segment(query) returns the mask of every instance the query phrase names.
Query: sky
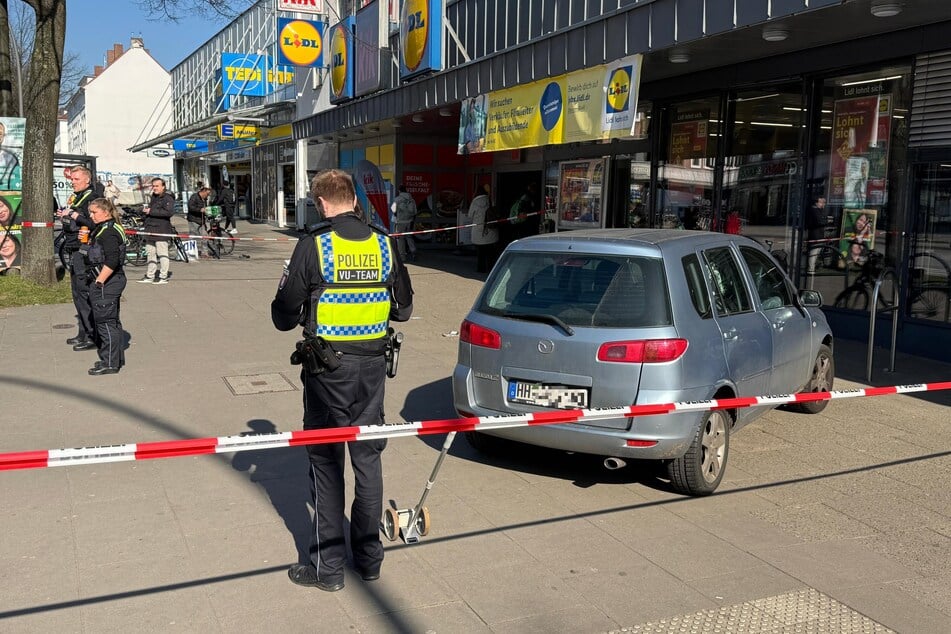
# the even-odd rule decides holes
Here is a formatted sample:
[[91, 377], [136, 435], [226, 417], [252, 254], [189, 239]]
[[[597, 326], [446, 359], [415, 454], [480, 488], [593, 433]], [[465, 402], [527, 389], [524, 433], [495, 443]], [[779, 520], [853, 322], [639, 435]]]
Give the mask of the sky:
[[67, 26], [65, 50], [79, 55], [86, 73], [91, 75], [95, 65], [103, 65], [106, 51], [118, 42], [128, 49], [131, 37], [143, 37], [145, 47], [158, 62], [169, 71], [230, 22], [224, 18], [197, 17], [186, 15], [176, 23], [164, 17], [152, 17], [134, 0], [68, 0], [67, 5]]

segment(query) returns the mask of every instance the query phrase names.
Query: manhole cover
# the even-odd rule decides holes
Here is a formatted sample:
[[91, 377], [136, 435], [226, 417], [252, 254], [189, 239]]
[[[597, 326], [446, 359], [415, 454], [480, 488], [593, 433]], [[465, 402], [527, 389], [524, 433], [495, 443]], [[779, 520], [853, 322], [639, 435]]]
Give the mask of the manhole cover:
[[628, 633], [649, 634], [665, 634], [703, 632], [727, 632], [735, 634], [761, 634], [779, 632], [799, 632], [819, 634], [894, 634], [894, 631], [870, 619], [828, 596], [811, 588], [766, 598], [675, 617], [625, 628], [621, 631]]
[[54, 329], [68, 329], [72, 328], [76, 326], [76, 324], [56, 324], [51, 327]]
[[274, 392], [293, 391], [298, 389], [280, 373], [223, 377], [226, 384], [235, 396]]

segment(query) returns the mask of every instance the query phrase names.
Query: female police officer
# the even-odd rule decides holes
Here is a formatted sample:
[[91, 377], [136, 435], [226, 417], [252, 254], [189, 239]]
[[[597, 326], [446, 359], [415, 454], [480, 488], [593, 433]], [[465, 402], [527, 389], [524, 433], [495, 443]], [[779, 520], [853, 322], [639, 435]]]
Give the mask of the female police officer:
[[88, 295], [98, 352], [100, 360], [87, 372], [92, 375], [115, 374], [124, 364], [124, 337], [119, 318], [120, 298], [126, 284], [126, 277], [123, 268], [125, 257], [125, 232], [119, 221], [121, 216], [111, 201], [104, 198], [98, 198], [89, 203], [89, 211], [95, 226], [91, 233], [90, 243], [84, 254], [88, 284]]
[[[385, 350], [389, 320], [406, 321], [412, 314], [412, 286], [391, 238], [377, 228], [369, 226], [356, 211], [356, 194], [350, 175], [333, 168], [316, 174], [311, 185], [311, 196], [327, 221], [312, 228], [312, 238], [299, 240], [271, 307], [273, 325], [284, 332], [303, 324], [306, 336], [321, 343], [324, 354], [334, 355], [334, 363], [302, 370], [304, 401], [304, 430], [311, 429], [383, 424], [384, 383], [386, 376]], [[308, 446], [315, 509], [309, 563], [292, 565], [287, 574], [294, 583], [330, 592], [343, 589], [346, 552], [344, 529], [344, 446], [339, 443]], [[378, 530], [383, 508], [381, 453], [386, 445], [386, 439], [348, 442], [355, 479], [355, 493], [349, 521], [350, 543], [356, 570], [365, 581], [378, 580], [384, 553]]]

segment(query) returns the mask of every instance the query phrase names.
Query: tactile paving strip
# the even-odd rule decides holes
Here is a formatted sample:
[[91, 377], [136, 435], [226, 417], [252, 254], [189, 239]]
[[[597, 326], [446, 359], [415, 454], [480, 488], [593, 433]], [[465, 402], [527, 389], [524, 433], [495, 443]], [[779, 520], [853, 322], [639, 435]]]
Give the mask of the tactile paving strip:
[[810, 588], [803, 590], [662, 620], [615, 630], [612, 634], [626, 633], [649, 634], [705, 634], [709, 633], [740, 634], [895, 634], [892, 630], [862, 615], [828, 596]]

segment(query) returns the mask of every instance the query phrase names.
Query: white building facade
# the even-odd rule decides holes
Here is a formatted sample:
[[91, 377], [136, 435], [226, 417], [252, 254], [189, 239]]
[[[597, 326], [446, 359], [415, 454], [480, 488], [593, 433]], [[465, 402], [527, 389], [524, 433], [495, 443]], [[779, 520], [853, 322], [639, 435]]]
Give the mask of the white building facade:
[[97, 177], [107, 186], [110, 180], [119, 190], [119, 202], [123, 204], [142, 202], [149, 193], [151, 178], [158, 176], [172, 182], [173, 162], [171, 149], [154, 147], [145, 152], [132, 153], [127, 149], [142, 140], [168, 132], [172, 124], [171, 85], [169, 73], [149, 54], [141, 38], [132, 38], [130, 48], [126, 51], [121, 44], [116, 44], [106, 54], [104, 66], [97, 66], [94, 75], [85, 79], [67, 106], [69, 154], [96, 156]]

